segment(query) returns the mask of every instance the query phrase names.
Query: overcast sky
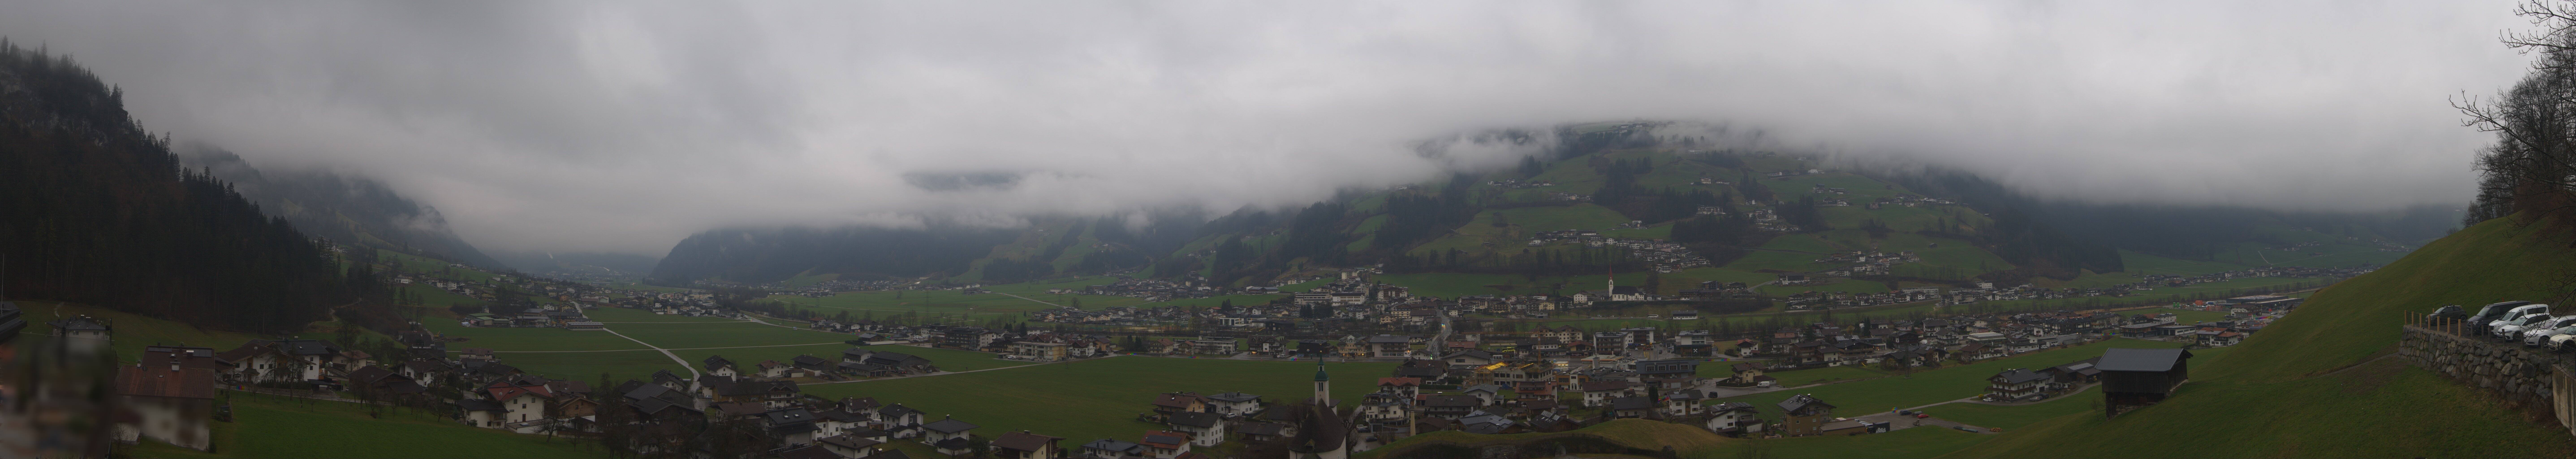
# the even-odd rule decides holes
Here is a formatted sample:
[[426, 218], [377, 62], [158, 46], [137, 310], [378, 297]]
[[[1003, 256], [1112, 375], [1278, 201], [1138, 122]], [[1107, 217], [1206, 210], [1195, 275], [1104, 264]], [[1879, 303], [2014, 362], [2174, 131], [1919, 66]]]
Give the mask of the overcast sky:
[[[2413, 204], [2466, 202], [2472, 189], [2468, 158], [2487, 137], [2461, 126], [2446, 98], [2494, 93], [2520, 76], [2526, 59], [2496, 43], [2499, 31], [2528, 28], [2507, 2], [1646, 2], [700, 2], [696, 3], [0, 1], [0, 36], [70, 54], [126, 90], [127, 105], [148, 127], [232, 150], [262, 168], [327, 167], [372, 175], [441, 210], [464, 238], [488, 249], [661, 253], [685, 235], [715, 227], [900, 221], [930, 212], [993, 221], [1039, 212], [1103, 214], [1167, 206], [1232, 207], [1314, 201], [1341, 187], [1383, 185], [1432, 177], [1443, 165], [1409, 153], [1413, 141], [1487, 128], [1638, 118], [1696, 120], [1762, 128], [1779, 142], [1862, 155], [1905, 155], [1980, 171], [2035, 194], [2093, 201], [2238, 204], [2290, 209], [2378, 210]], [[1025, 173], [1014, 186], [933, 193], [911, 184], [922, 176], [957, 173]], [[1515, 160], [1517, 152], [1461, 152], [1453, 161]]]

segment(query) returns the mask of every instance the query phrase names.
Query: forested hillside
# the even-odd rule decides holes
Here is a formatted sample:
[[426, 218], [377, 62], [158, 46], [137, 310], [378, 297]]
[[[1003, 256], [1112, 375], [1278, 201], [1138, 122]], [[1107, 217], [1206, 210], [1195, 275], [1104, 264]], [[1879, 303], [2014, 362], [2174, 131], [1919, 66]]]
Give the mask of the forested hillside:
[[[1517, 131], [1472, 137], [1480, 141], [1529, 146], [1532, 154], [1501, 170], [1455, 172], [1432, 181], [1374, 191], [1347, 192], [1332, 199], [1284, 209], [1247, 208], [1212, 218], [1188, 213], [1114, 218], [1041, 218], [1018, 230], [773, 229], [700, 233], [674, 248], [654, 275], [664, 283], [713, 278], [753, 284], [832, 274], [848, 279], [917, 277], [965, 283], [1000, 283], [1082, 274], [1123, 273], [1162, 278], [1203, 277], [1215, 285], [1261, 285], [1322, 270], [1378, 265], [1391, 275], [1441, 275], [1497, 294], [1534, 286], [1555, 293], [1574, 277], [1652, 271], [1679, 281], [1655, 285], [1671, 291], [1699, 281], [1764, 282], [1783, 274], [1833, 270], [1822, 258], [1854, 252], [1916, 253], [1923, 260], [1862, 277], [1882, 286], [1832, 285], [1822, 291], [1884, 291], [1898, 283], [2047, 282], [2101, 285], [2125, 280], [2087, 277], [2128, 271], [2127, 260], [2139, 255], [2247, 266], [2382, 263], [2405, 249], [2450, 227], [2450, 216], [2437, 211], [2375, 216], [2299, 214], [2224, 208], [2149, 208], [2043, 201], [1967, 172], [1914, 168], [1897, 173], [1827, 165], [1815, 155], [1743, 146], [1722, 131], [1661, 122], [1571, 124], [1546, 137]], [[1569, 231], [1590, 231], [1615, 241], [1667, 241], [1687, 250], [1640, 250], [1636, 244], [1577, 244]]]
[[285, 218], [303, 232], [355, 247], [380, 248], [497, 269], [508, 268], [455, 235], [437, 210], [400, 195], [382, 183], [372, 179], [322, 171], [257, 169], [231, 152], [203, 146], [182, 159], [193, 168], [203, 168], [272, 215]]
[[68, 59], [0, 42], [0, 217], [0, 253], [6, 253], [6, 294], [13, 298], [38, 298], [81, 302], [212, 327], [254, 331], [288, 331], [321, 317], [329, 303], [348, 300], [330, 253], [284, 219], [267, 216], [227, 184], [201, 171], [186, 170], [169, 148], [167, 137], [153, 136], [123, 110], [120, 92]]

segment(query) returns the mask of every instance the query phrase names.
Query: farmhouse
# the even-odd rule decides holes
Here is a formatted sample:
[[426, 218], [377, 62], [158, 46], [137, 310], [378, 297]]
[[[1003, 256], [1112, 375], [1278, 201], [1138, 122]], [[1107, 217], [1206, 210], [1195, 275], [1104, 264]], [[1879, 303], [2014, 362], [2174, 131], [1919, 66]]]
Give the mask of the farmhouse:
[[2001, 372], [1989, 378], [1989, 391], [1987, 398], [2000, 402], [2008, 402], [2021, 401], [2038, 397], [2044, 384], [2053, 379], [2048, 373], [2030, 371], [2023, 368], [2016, 368]]
[[1787, 436], [1804, 436], [1821, 434], [1825, 425], [1830, 419], [1831, 410], [1836, 407], [1806, 394], [1800, 394], [1780, 402], [1776, 405], [1786, 414], [1783, 423], [1783, 434]]
[[2172, 394], [2175, 389], [2188, 380], [2187, 361], [2193, 354], [2181, 349], [2145, 349], [2113, 348], [2107, 350], [2095, 366], [2101, 370], [2102, 387], [2106, 398], [2106, 417], [2116, 415], [2120, 406], [2143, 406], [2159, 402]]

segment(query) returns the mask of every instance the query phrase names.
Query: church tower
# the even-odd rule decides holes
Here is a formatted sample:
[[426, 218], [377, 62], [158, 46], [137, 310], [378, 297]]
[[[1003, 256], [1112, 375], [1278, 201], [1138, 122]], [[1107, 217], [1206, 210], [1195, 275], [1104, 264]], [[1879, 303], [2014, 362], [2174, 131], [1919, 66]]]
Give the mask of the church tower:
[[1323, 360], [1319, 358], [1317, 362], [1317, 370], [1314, 377], [1314, 394], [1312, 400], [1320, 406], [1332, 406], [1332, 400], [1329, 395], [1329, 379], [1325, 369]]

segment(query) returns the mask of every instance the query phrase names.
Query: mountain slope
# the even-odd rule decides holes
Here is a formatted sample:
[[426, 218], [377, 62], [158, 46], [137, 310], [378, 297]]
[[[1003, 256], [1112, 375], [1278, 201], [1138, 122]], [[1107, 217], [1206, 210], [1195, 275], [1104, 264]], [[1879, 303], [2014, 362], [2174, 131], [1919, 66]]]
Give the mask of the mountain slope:
[[2576, 251], [2539, 229], [2496, 218], [2445, 237], [2384, 268], [2318, 291], [2306, 304], [2213, 362], [2194, 362], [2193, 380], [2166, 402], [2104, 420], [2098, 410], [2043, 422], [1949, 455], [1953, 457], [2565, 457], [2576, 449], [2563, 430], [2535, 423], [2482, 394], [2392, 358], [2371, 360], [2393, 350], [2405, 312], [2426, 312], [2445, 304], [2479, 305], [2507, 299], [2550, 300], [2552, 277], [2576, 265]]
[[220, 180], [183, 169], [164, 138], [155, 138], [127, 115], [121, 104], [121, 93], [69, 60], [0, 43], [0, 254], [6, 254], [6, 292], [10, 297], [54, 299], [92, 304], [214, 328], [254, 331], [290, 331], [322, 316], [325, 307], [348, 299], [329, 252], [283, 219], [271, 218]]
[[264, 171], [253, 167], [231, 152], [203, 147], [185, 159], [192, 166], [205, 168], [218, 178], [233, 184], [235, 189], [270, 214], [287, 219], [304, 232], [346, 244], [399, 251], [496, 269], [507, 269], [504, 265], [453, 234], [437, 210], [403, 197], [380, 182], [368, 178], [348, 176], [325, 171]]

